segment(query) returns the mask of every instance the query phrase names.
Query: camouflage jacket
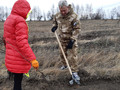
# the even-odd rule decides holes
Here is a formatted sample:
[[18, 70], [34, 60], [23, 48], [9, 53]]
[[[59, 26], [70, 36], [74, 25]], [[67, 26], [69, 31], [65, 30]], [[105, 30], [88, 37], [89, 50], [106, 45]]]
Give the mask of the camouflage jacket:
[[60, 12], [55, 15], [53, 19], [53, 26], [58, 26], [58, 30], [59, 28], [58, 32], [60, 37], [60, 41], [63, 42], [69, 42], [70, 39], [77, 41], [77, 38], [79, 34], [80, 30], [80, 21], [77, 14], [73, 12], [73, 8], [72, 10], [71, 6], [69, 6], [69, 10], [70, 10], [68, 14], [64, 17], [60, 14]]

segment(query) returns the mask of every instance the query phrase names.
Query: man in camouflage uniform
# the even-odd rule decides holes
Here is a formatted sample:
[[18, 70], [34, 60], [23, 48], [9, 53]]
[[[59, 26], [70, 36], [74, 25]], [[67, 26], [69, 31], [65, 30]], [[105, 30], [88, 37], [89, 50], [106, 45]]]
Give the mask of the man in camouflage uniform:
[[[59, 3], [59, 8], [60, 12], [56, 14], [53, 20], [53, 29], [52, 27], [51, 31], [54, 32], [57, 30], [58, 27], [59, 31], [59, 38], [63, 49], [67, 58], [72, 71], [73, 73], [74, 71], [77, 75], [78, 70], [77, 59], [77, 49], [78, 47], [77, 42], [77, 38], [79, 34], [80, 30], [80, 21], [77, 14], [74, 13], [72, 7], [71, 9], [71, 5], [68, 5], [66, 0], [60, 0]], [[66, 68], [67, 66], [64, 58], [62, 52], [60, 53], [62, 64], [63, 62], [63, 66], [61, 68], [62, 70]]]

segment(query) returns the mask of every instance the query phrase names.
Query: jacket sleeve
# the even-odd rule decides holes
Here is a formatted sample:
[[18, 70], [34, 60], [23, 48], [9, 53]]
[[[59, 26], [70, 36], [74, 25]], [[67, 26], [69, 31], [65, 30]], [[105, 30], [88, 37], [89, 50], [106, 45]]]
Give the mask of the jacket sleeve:
[[16, 27], [15, 35], [16, 33], [16, 42], [19, 52], [29, 61], [36, 59], [36, 58], [30, 46], [29, 47], [28, 38], [28, 27], [25, 21], [26, 20], [21, 20], [23, 21], [18, 21], [16, 24], [15, 29]]
[[76, 41], [78, 37], [79, 33], [80, 35], [81, 27], [80, 21], [77, 15], [75, 19], [74, 17], [74, 20], [72, 22], [72, 35], [71, 39]]

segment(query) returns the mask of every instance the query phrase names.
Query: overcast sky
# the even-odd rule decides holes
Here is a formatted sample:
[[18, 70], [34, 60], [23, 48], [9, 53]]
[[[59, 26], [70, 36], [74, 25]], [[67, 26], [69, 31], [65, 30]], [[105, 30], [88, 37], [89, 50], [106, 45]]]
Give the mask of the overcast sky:
[[[120, 0], [67, 0], [69, 4], [74, 3], [76, 5], [81, 5], [85, 6], [87, 4], [92, 4], [93, 8], [93, 9], [100, 8], [106, 9], [109, 8], [107, 9], [112, 8], [119, 5], [120, 7]], [[53, 5], [53, 3], [56, 8], [58, 5], [59, 0], [27, 0], [30, 4], [32, 9], [34, 6], [39, 6], [41, 11], [47, 12], [48, 11], [52, 8]], [[0, 0], [0, 6], [4, 6], [5, 8], [5, 6], [9, 7], [13, 8], [12, 7], [15, 2], [16, 1], [18, 0]]]

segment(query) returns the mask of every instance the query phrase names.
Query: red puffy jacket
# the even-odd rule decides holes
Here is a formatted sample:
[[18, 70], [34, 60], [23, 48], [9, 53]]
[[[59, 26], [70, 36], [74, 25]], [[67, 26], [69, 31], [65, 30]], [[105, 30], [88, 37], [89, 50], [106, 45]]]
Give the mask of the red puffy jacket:
[[[30, 61], [36, 59], [36, 58], [32, 50], [29, 45], [28, 40], [28, 27], [25, 20], [27, 15], [31, 8], [30, 7], [29, 3], [25, 0], [19, 0], [17, 1], [16, 1], [12, 9], [11, 13], [6, 20], [4, 24], [4, 33], [3, 37], [5, 38], [6, 46], [6, 47], [5, 64], [8, 70], [9, 71], [15, 73], [26, 73], [30, 70], [31, 66], [31, 64], [27, 61]], [[24, 59], [26, 58], [27, 60]]]

